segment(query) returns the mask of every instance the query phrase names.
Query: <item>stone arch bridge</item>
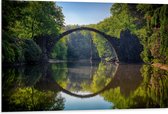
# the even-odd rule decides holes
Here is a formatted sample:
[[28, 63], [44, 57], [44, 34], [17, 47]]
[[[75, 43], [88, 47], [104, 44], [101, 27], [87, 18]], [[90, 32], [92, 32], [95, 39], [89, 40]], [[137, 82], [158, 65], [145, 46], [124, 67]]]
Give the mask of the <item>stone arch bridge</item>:
[[42, 50], [42, 61], [48, 61], [48, 56], [51, 52], [55, 44], [62, 38], [67, 35], [77, 31], [85, 30], [89, 31], [94, 32], [104, 37], [111, 45], [114, 49], [118, 57], [119, 61], [124, 62], [139, 62], [141, 61], [140, 57], [140, 53], [142, 50], [142, 46], [139, 42], [138, 38], [134, 35], [131, 34], [129, 30], [122, 31], [120, 35], [120, 38], [117, 38], [109, 35], [103, 32], [93, 28], [87, 27], [79, 27], [74, 29], [68, 30], [62, 33], [57, 36], [53, 37], [54, 36], [47, 36], [49, 35], [39, 37], [34, 39], [38, 45], [39, 45]]

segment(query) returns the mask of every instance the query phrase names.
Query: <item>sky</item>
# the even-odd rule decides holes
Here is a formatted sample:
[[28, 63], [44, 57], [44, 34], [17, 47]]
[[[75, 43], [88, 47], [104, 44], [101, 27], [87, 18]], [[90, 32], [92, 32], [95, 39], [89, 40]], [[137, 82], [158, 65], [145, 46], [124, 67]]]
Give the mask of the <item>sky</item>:
[[56, 2], [57, 5], [62, 7], [62, 11], [65, 17], [65, 25], [70, 25], [68, 24], [75, 25], [73, 24], [77, 25], [76, 24], [80, 25], [95, 24], [110, 16], [110, 10], [112, 3], [93, 3], [77, 2]]

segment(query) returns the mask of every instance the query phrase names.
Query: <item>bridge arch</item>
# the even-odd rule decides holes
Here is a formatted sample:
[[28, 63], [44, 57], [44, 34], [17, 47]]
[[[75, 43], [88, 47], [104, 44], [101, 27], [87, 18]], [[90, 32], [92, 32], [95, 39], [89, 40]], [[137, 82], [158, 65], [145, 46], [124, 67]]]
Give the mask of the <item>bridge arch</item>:
[[111, 80], [105, 87], [98, 91], [97, 92], [84, 95], [77, 94], [65, 89], [58, 84], [56, 81], [55, 86], [55, 87], [59, 89], [61, 91], [71, 96], [79, 98], [88, 98], [93, 97], [101, 93], [103, 93], [103, 92], [108, 90], [112, 88], [110, 87], [113, 86], [113, 81], [111, 78]]
[[48, 44], [47, 49], [48, 55], [50, 54], [55, 44], [62, 38], [67, 35], [77, 31], [85, 30], [97, 33], [102, 36], [104, 37], [102, 38], [104, 38], [109, 42], [111, 46], [114, 50], [114, 52], [117, 58], [116, 57], [117, 61], [119, 61], [118, 54], [119, 56], [118, 48], [117, 48], [119, 44], [119, 40], [116, 38], [106, 34], [105, 33], [93, 28], [87, 27], [78, 27], [80, 28], [71, 29], [64, 32], [60, 34], [53, 39], [49, 39], [47, 43]]
[[[110, 74], [113, 74], [109, 82], [101, 89], [96, 92], [84, 95], [82, 95], [75, 93], [71, 92], [71, 91], [64, 88], [60, 85], [59, 84], [57, 81], [54, 81], [54, 87], [57, 88], [64, 93], [69, 94], [67, 95], [73, 96], [79, 98], [88, 98], [93, 97], [99, 94], [109, 90], [109, 89], [116, 88], [116, 84], [115, 86], [114, 83], [113, 79], [114, 79], [119, 67], [119, 64], [115, 63], [117, 64], [111, 63], [109, 63], [115, 65], [115, 70], [110, 72]], [[49, 74], [50, 77], [52, 77], [52, 74]]]

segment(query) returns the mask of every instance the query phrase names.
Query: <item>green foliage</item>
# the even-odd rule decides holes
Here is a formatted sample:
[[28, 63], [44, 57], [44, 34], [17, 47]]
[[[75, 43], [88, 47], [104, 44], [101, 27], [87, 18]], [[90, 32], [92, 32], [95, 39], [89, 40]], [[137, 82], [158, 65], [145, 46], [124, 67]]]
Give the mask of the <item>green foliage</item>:
[[[140, 36], [140, 40], [141, 40], [144, 47], [143, 56], [144, 54], [143, 58], [144, 56], [148, 62], [158, 62], [166, 64], [168, 63], [168, 37], [167, 39], [168, 33], [168, 27], [167, 29], [168, 21], [168, 5], [151, 5], [139, 4], [141, 5], [137, 5], [137, 10], [142, 12], [143, 13], [143, 17], [146, 21], [147, 24], [142, 26], [142, 28], [140, 28], [136, 34], [139, 36]], [[143, 30], [146, 30], [146, 34], [144, 34]], [[147, 49], [149, 53], [144, 52], [146, 51]], [[152, 56], [152, 60], [151, 58]]]
[[[168, 33], [168, 5], [162, 5], [140, 4], [120, 4], [116, 3], [112, 5], [111, 10], [111, 16], [96, 24], [87, 25], [88, 27], [92, 27], [97, 29], [117, 38], [120, 38], [121, 31], [128, 29], [134, 34], [138, 36], [144, 48], [143, 52], [141, 53], [141, 57], [144, 61], [149, 63], [154, 62], [158, 62], [166, 64], [168, 63], [168, 37], [167, 39]], [[4, 0], [2, 3], [2, 13], [3, 25], [2, 29], [9, 35], [13, 37], [21, 38], [32, 38], [35, 36], [39, 36], [47, 34], [50, 35], [55, 35], [59, 33], [64, 21], [64, 16], [63, 16], [61, 8], [57, 6], [54, 2], [33, 2], [31, 1], [27, 2], [15, 1], [15, 2]], [[7, 62], [22, 61], [25, 59], [23, 55], [24, 52], [20, 44], [12, 44], [8, 42], [10, 40], [4, 40], [3, 43], [3, 54], [2, 59]], [[87, 32], [81, 31], [79, 32], [84, 36], [92, 37], [94, 45], [96, 46], [100, 58], [115, 56], [112, 50], [106, 45], [107, 43], [105, 40], [101, 39], [99, 35], [93, 33], [89, 36]], [[51, 58], [62, 59], [66, 59], [71, 51], [75, 51], [72, 49], [77, 49], [76, 46], [72, 47], [70, 52], [67, 45], [68, 43], [73, 41], [68, 41], [62, 40], [56, 44], [51, 55]], [[77, 25], [72, 26], [68, 26], [63, 30], [68, 30], [73, 28], [80, 27]], [[87, 50], [86, 45], [82, 46], [79, 42], [80, 47], [85, 46], [85, 48], [77, 48], [80, 49]], [[76, 55], [83, 55], [80, 53], [76, 53]], [[15, 42], [20, 42], [19, 40]]]
[[57, 45], [56, 43], [51, 53], [51, 57], [52, 59], [65, 60], [67, 59], [67, 48], [68, 48], [66, 43], [66, 39], [65, 38], [61, 39], [61, 40], [57, 42]]
[[[9, 33], [19, 38], [33, 38], [34, 36], [38, 36], [47, 34], [49, 35], [54, 34], [58, 34], [59, 31], [63, 24], [64, 19], [61, 8], [57, 6], [56, 5], [54, 2], [38, 2], [34, 1], [24, 2], [17, 1], [19, 2], [13, 1], [15, 2], [9, 1], [11, 2], [3, 1], [4, 5], [10, 5], [7, 7], [3, 6], [4, 18], [4, 19], [8, 19], [13, 15], [15, 16], [11, 19], [7, 20], [7, 24], [5, 26], [9, 31]], [[8, 9], [11, 10], [12, 8], [13, 12], [12, 10], [13, 13], [7, 13]], [[17, 6], [13, 6], [12, 4], [13, 3]], [[8, 22], [8, 21], [12, 21], [13, 22]], [[18, 16], [19, 18], [19, 19], [17, 18]]]
[[158, 62], [162, 63], [167, 64], [168, 58], [168, 9], [168, 5], [161, 5], [141, 4], [121, 4], [115, 3], [117, 4], [113, 4], [111, 8], [111, 12], [112, 16], [108, 18], [107, 18], [95, 25], [88, 25], [92, 27], [93, 27], [110, 35], [119, 38], [120, 36], [121, 31], [124, 30], [128, 29], [132, 32], [130, 33], [136, 34], [139, 38], [144, 48], [143, 52], [141, 54], [141, 58], [146, 62], [150, 63], [151, 62]]
[[[88, 27], [92, 27], [103, 32], [104, 32], [109, 35], [117, 38], [121, 38], [120, 37], [121, 30], [122, 31], [129, 29], [132, 33], [136, 30], [136, 25], [133, 23], [138, 19], [132, 16], [131, 15], [131, 11], [130, 13], [128, 4], [113, 4], [111, 8], [111, 16], [105, 19], [97, 24], [93, 25], [88, 25]], [[106, 59], [112, 58], [116, 56], [115, 54], [116, 54], [114, 50], [108, 43], [108, 41], [106, 41], [100, 36], [96, 34], [93, 34], [93, 38], [94, 42], [95, 43], [98, 50], [99, 56], [102, 58], [108, 58]]]
[[168, 97], [168, 85], [167, 87], [168, 76], [167, 78], [168, 72], [166, 71], [164, 71], [157, 68], [152, 68], [152, 67], [147, 65], [143, 65], [142, 69], [141, 67], [141, 72], [143, 79], [140, 85], [133, 91], [127, 96], [124, 96], [120, 87], [117, 87], [108, 91], [105, 91], [102, 95], [107, 101], [112, 102], [114, 103], [114, 107], [117, 108], [121, 109], [134, 108], [146, 108], [161, 107], [163, 108], [168, 106], [167, 100], [166, 100]]
[[[67, 36], [67, 41], [68, 51], [67, 49], [68, 53], [68, 59], [72, 60], [85, 59], [90, 59], [92, 55], [93, 58], [97, 58], [96, 55], [94, 45], [93, 46], [91, 39], [92, 41], [92, 38], [90, 34], [90, 32], [84, 31], [78, 31], [80, 32], [75, 32]], [[91, 51], [93, 52], [91, 56]]]
[[[34, 110], [35, 107], [42, 110], [42, 107], [39, 107], [42, 102], [49, 100], [50, 97], [53, 96], [54, 93], [50, 92], [44, 93], [45, 92], [41, 92], [33, 88], [28, 87], [26, 88], [20, 88], [16, 89], [14, 94], [11, 95], [10, 100], [11, 102], [9, 103], [14, 104], [17, 106], [21, 107], [25, 110]], [[46, 104], [45, 102], [44, 106]], [[33, 94], [33, 98], [32, 96]]]
[[[40, 91], [32, 87], [27, 87], [23, 88], [17, 88], [14, 92], [10, 97], [10, 104], [16, 105], [14, 106], [19, 108], [18, 109], [20, 108], [22, 110], [32, 110], [30, 111], [35, 110], [59, 110], [63, 109], [63, 105], [62, 104], [63, 100], [62, 98], [56, 99], [60, 102], [57, 102], [57, 104], [53, 104], [55, 103], [55, 93], [51, 91], [47, 91], [47, 92]], [[53, 107], [52, 108], [52, 109], [49, 108]]]
[[[61, 89], [56, 87], [53, 84], [57, 83], [62, 87], [72, 92], [84, 92], [95, 93], [106, 87], [105, 91], [101, 92], [99, 95], [105, 100], [114, 104], [114, 108], [120, 109], [133, 108], [152, 108], [157, 107], [166, 108], [168, 105], [167, 98], [168, 100], [168, 73], [167, 71], [152, 67], [148, 65], [143, 65], [140, 70], [140, 75], [135, 70], [136, 69], [139, 73], [139, 67], [131, 70], [132, 72], [128, 72], [127, 66], [124, 67], [125, 71], [117, 69], [118, 67], [112, 64], [107, 64], [100, 62], [97, 67], [94, 66], [91, 72], [86, 77], [86, 67], [81, 69], [73, 64], [62, 63], [54, 64], [50, 64], [50, 67], [45, 69], [39, 69], [38, 70], [39, 66], [26, 68], [22, 67], [16, 68], [5, 69], [2, 75], [3, 80], [3, 84], [2, 101], [7, 105], [2, 105], [4, 110], [4, 107], [11, 111], [17, 110], [60, 110], [64, 108], [64, 98], [61, 97], [58, 92]], [[72, 77], [77, 74], [76, 78]], [[41, 75], [40, 79], [37, 75]], [[117, 75], [114, 74], [117, 70]], [[132, 81], [129, 87], [130, 80]], [[70, 69], [67, 68], [70, 66]], [[133, 83], [136, 83], [135, 86]]]
[[98, 51], [99, 57], [102, 58], [110, 58], [116, 56], [113, 50], [112, 49], [112, 48], [108, 41], [101, 36], [95, 33], [92, 33], [92, 38], [93, 36], [92, 40], [93, 38], [93, 43], [95, 44]]
[[113, 102], [114, 103], [114, 107], [113, 108], [121, 109], [125, 109], [131, 107], [129, 106], [133, 104], [133, 102], [131, 102], [129, 98], [125, 98], [124, 95], [122, 95], [120, 87], [116, 87], [118, 88], [111, 89], [107, 92], [105, 92], [101, 95], [104, 96], [104, 99], [110, 102]]
[[[83, 78], [85, 79], [80, 80], [79, 76], [84, 76], [80, 70], [79, 69], [77, 70], [78, 74], [78, 78], [75, 78], [75, 79], [71, 77], [71, 73], [70, 70], [75, 71], [75, 69], [74, 68], [68, 69], [64, 65], [61, 69], [61, 64], [54, 64], [53, 75], [54, 76], [57, 83], [62, 87], [66, 89], [67, 87], [71, 92], [77, 91], [94, 93], [99, 91], [109, 84], [110, 82], [110, 88], [100, 94], [104, 99], [114, 104], [114, 108], [120, 109], [135, 108], [144, 108], [149, 107], [147, 108], [156, 107], [167, 107], [168, 89], [167, 83], [168, 79], [167, 74], [168, 76], [168, 72], [163, 70], [146, 65], [143, 65], [140, 70], [136, 68], [139, 74], [135, 73], [131, 75], [132, 77], [127, 77], [127, 78], [122, 74], [123, 70], [117, 72], [117, 76], [119, 77], [111, 77], [113, 72], [115, 76], [116, 66], [109, 64], [105, 64], [101, 62], [93, 73], [91, 79]], [[132, 86], [128, 86], [129, 81], [123, 84], [124, 83], [118, 83], [133, 77], [134, 77], [136, 78], [130, 81], [136, 81], [138, 77], [138, 82], [135, 82], [135, 86], [134, 84], [129, 84]], [[127, 68], [124, 73], [128, 72]], [[118, 80], [120, 82], [114, 82]], [[73, 76], [75, 75], [74, 72], [73, 72]], [[68, 74], [67, 71], [69, 71], [70, 72]], [[56, 71], [58, 73], [55, 75]], [[62, 73], [65, 72], [67, 73]]]
[[51, 70], [52, 74], [52, 76], [55, 81], [60, 85], [62, 86], [60, 87], [66, 88], [69, 81], [68, 79], [67, 81], [67, 76], [68, 72], [67, 63], [62, 63], [60, 64], [51, 64], [50, 69], [51, 67], [52, 72]]
[[2, 59], [4, 63], [13, 63], [15, 62], [20, 63], [24, 61], [25, 60], [24, 55], [24, 51], [22, 47], [23, 41], [20, 40], [15, 38], [10, 37], [7, 33], [3, 31], [2, 36], [2, 37], [4, 40], [2, 42]]
[[3, 62], [13, 62], [15, 58], [15, 54], [13, 49], [11, 47], [8, 42], [3, 41], [2, 44], [3, 44], [2, 47], [2, 54], [3, 52], [2, 58]]
[[111, 80], [113, 76], [113, 74], [111, 74], [117, 70], [117, 68], [114, 64], [114, 67], [113, 64], [106, 64], [102, 62], [100, 62], [98, 66], [97, 71], [94, 72], [93, 77], [93, 78], [92, 82], [89, 87], [90, 89], [90, 91], [95, 92], [96, 92], [102, 89], [108, 85]]
[[[111, 64], [106, 64], [101, 62], [99, 63], [97, 68], [91, 72], [89, 67], [84, 68], [84, 69], [81, 67], [78, 68], [78, 64], [80, 64], [80, 66], [82, 66], [86, 63], [81, 63], [83, 62], [77, 64], [68, 63], [70, 64], [65, 63], [53, 64], [51, 66], [52, 72], [52, 76], [57, 83], [62, 87], [65, 88], [63, 89], [69, 88], [70, 91], [81, 91], [85, 92], [85, 91], [93, 93], [97, 92], [104, 88], [104, 87], [108, 85], [115, 73], [114, 73], [117, 69], [117, 67], [115, 65]], [[68, 66], [73, 66], [69, 68], [68, 67]]]
[[149, 49], [145, 48], [144, 47], [143, 53], [142, 51], [141, 56], [144, 62], [147, 63], [151, 62], [151, 61], [153, 58]]
[[13, 1], [7, 0], [3, 0], [2, 3], [2, 18], [3, 24], [2, 29], [8, 31], [12, 25], [13, 27], [15, 23], [15, 21], [21, 21], [23, 18], [22, 13], [21, 13], [23, 8], [26, 7], [28, 2]]
[[[148, 65], [143, 65], [142, 69], [141, 67], [141, 72], [144, 79], [143, 81], [143, 85], [141, 89], [144, 91], [142, 92], [146, 94], [146, 99], [150, 99], [154, 102], [156, 102], [152, 104], [156, 105], [159, 105], [161, 107], [166, 107], [168, 105], [166, 101], [166, 100], [168, 96], [168, 87], [166, 83], [167, 83], [168, 79], [168, 72], [163, 70], [161, 70], [158, 68], [154, 68]], [[143, 94], [139, 94], [141, 97], [142, 95], [145, 96]], [[150, 107], [150, 103], [149, 106], [147, 107]], [[138, 90], [137, 93], [138, 95]]]
[[32, 40], [21, 40], [24, 39], [28, 39], [33, 38], [36, 36], [50, 35], [54, 35], [54, 36], [58, 34], [60, 30], [63, 25], [64, 19], [61, 8], [57, 6], [55, 2], [47, 2], [27, 1], [13, 1], [3, 0], [2, 5], [2, 10], [3, 28], [2, 26], [3, 31], [3, 35], [2, 40], [3, 44], [3, 53], [2, 57], [4, 63], [24, 63], [22, 62], [33, 63], [39, 61], [42, 52], [38, 45]]
[[129, 10], [128, 5], [126, 4], [113, 4], [111, 8], [111, 10], [110, 10], [112, 15], [111, 16], [107, 18], [95, 25], [88, 25], [92, 27], [93, 27], [114, 37], [120, 38], [120, 32], [124, 30], [128, 29], [132, 31], [133, 31], [137, 28], [136, 27], [133, 22], [137, 19], [133, 17], [132, 18], [130, 13]]
[[3, 87], [2, 89], [3, 93], [2, 97], [4, 105], [3, 106], [3, 111], [32, 111], [37, 110], [37, 111], [56, 110], [62, 110], [64, 107], [64, 98], [61, 97], [57, 92], [58, 91], [48, 90], [44, 90], [40, 88], [39, 88], [38, 84], [41, 80], [42, 76], [46, 75], [47, 68], [46, 66], [48, 65], [43, 66], [35, 65], [33, 66], [29, 66], [25, 67], [25, 66], [15, 68], [15, 67], [3, 69]]
[[33, 40], [29, 40], [27, 39], [23, 42], [25, 42], [24, 46], [25, 54], [24, 54], [26, 61], [31, 63], [38, 62], [41, 56], [41, 52], [42, 53], [40, 48]]
[[2, 35], [3, 40], [2, 41], [2, 59], [4, 64], [8, 63], [13, 64], [18, 63], [16, 64], [20, 63], [24, 63], [26, 62], [28, 63], [35, 62], [39, 61], [39, 60], [41, 56], [41, 52], [42, 54], [40, 47], [32, 40], [26, 40], [26, 39], [24, 40], [16, 38], [13, 38], [6, 33], [7, 32], [3, 32]]
[[[93, 42], [92, 44], [92, 39], [93, 37], [92, 32], [86, 31], [76, 31], [78, 32], [74, 32], [64, 37], [59, 41], [58, 41], [53, 50], [51, 54], [51, 58], [64, 60], [66, 59], [73, 60], [86, 59], [90, 59], [91, 57], [91, 50], [92, 52], [92, 58], [95, 59], [99, 59], [97, 51], [96, 46]], [[64, 30], [61, 30], [64, 32], [68, 30], [76, 28], [81, 26], [75, 25], [69, 25], [65, 27], [64, 26]]]

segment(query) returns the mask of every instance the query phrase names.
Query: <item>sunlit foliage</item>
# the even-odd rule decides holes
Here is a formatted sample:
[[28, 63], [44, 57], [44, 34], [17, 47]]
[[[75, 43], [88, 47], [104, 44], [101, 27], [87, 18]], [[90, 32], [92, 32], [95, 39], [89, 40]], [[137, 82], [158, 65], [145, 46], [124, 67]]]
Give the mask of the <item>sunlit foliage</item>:
[[10, 1], [4, 0], [3, 3], [3, 19], [5, 22], [4, 28], [8, 29], [9, 33], [19, 38], [32, 38], [35, 36], [43, 35], [48, 34], [48, 35], [53, 34], [58, 34], [58, 33], [60, 29], [63, 24], [63, 15], [60, 7], [56, 6], [57, 5], [53, 2], [41, 2], [31, 1], [27, 2], [17, 1]]
[[52, 59], [65, 60], [67, 59], [67, 53], [68, 47], [67, 46], [67, 42], [65, 38], [62, 39], [56, 43], [51, 53], [51, 57], [50, 58]]

